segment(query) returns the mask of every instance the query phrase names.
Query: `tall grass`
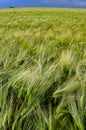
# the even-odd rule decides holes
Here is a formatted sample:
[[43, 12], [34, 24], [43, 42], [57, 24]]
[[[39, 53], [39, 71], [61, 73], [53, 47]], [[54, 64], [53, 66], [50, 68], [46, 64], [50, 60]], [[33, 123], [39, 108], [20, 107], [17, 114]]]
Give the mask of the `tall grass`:
[[0, 10], [0, 129], [3, 130], [64, 130], [86, 130], [86, 68], [86, 30], [86, 15], [85, 17], [86, 10], [72, 9], [11, 9], [4, 10]]

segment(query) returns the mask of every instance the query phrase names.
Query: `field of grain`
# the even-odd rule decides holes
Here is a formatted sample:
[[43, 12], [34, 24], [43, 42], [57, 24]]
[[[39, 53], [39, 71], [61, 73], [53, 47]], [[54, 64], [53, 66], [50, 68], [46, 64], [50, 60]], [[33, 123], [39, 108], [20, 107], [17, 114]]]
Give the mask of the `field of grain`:
[[65, 130], [86, 130], [86, 9], [65, 9], [41, 8], [19, 9], [13, 8], [15, 9], [0, 9], [0, 130]]

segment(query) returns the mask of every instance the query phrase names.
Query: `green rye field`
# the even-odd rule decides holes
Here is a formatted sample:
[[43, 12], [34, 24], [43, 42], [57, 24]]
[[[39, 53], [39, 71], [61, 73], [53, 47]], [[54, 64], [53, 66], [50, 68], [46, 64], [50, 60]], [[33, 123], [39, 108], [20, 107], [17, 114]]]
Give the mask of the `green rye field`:
[[86, 130], [86, 9], [72, 9], [38, 8], [23, 8], [18, 9], [14, 8], [15, 9], [0, 9], [0, 130], [65, 130]]

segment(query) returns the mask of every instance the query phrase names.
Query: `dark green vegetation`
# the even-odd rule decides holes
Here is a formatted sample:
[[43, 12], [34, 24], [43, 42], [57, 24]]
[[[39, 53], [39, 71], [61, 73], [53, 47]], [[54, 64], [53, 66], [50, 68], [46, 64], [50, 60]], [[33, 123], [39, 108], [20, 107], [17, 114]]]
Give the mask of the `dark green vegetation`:
[[0, 130], [65, 130], [86, 130], [86, 10], [74, 9], [2, 9], [0, 12]]

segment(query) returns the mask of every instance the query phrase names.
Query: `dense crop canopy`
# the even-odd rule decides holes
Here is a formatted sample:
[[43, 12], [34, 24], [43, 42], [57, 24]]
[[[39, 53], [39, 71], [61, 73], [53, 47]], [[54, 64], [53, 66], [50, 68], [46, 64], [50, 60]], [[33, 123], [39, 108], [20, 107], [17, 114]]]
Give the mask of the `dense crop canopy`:
[[86, 130], [86, 10], [82, 9], [49, 9], [1, 9], [0, 12], [0, 130], [65, 130]]

